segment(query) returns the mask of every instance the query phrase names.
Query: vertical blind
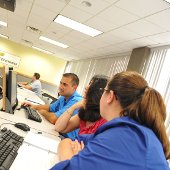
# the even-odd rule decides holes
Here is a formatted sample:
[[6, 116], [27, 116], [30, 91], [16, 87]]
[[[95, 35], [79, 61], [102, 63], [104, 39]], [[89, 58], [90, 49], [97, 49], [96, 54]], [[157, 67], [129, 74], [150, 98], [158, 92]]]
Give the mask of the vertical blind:
[[72, 61], [68, 62], [66, 67], [65, 72], [72, 72], [78, 75], [79, 79], [80, 79], [80, 83], [78, 88], [78, 92], [82, 95], [85, 87], [89, 82], [92, 77], [97, 74], [101, 74], [106, 75], [110, 77], [119, 72], [124, 71], [126, 70], [129, 60], [130, 56], [129, 55], [125, 55], [123, 56], [118, 56], [100, 59], [94, 59], [80, 60]]

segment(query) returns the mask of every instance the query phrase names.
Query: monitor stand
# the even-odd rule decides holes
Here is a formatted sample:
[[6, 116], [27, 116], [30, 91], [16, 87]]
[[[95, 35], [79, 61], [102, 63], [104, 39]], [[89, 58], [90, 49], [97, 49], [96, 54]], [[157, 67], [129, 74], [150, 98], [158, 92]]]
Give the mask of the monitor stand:
[[7, 97], [6, 96], [5, 105], [5, 112], [12, 114], [14, 114], [11, 104]]

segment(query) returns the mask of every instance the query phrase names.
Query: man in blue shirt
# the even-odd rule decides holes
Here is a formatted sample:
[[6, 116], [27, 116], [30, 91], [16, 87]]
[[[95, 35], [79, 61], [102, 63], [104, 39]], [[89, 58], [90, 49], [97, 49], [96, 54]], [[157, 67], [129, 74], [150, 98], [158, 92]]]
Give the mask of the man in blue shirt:
[[[82, 98], [76, 91], [77, 88], [79, 83], [79, 79], [77, 75], [73, 73], [65, 73], [62, 78], [60, 82], [59, 88], [59, 92], [60, 98], [55, 102], [49, 105], [37, 105], [29, 104], [31, 108], [38, 110], [40, 114], [44, 116], [47, 120], [53, 124], [55, 124], [56, 121], [61, 115], [63, 113], [71, 106], [82, 99]], [[69, 133], [67, 135], [69, 138], [74, 139], [77, 135], [77, 130]], [[78, 110], [74, 110], [76, 111], [72, 114], [74, 115], [78, 113]]]

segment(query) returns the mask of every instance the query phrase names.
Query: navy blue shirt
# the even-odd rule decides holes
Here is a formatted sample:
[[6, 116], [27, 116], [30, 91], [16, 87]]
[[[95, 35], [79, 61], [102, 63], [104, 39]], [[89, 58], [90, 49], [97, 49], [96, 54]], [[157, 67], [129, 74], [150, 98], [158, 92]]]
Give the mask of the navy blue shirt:
[[[65, 97], [64, 96], [60, 96], [60, 98], [55, 102], [50, 105], [50, 112], [54, 112], [58, 118], [59, 116], [60, 118], [61, 114], [62, 114], [69, 108], [74, 104], [81, 100], [82, 100], [82, 96], [81, 96], [75, 91], [69, 99], [65, 100]], [[67, 135], [70, 139], [74, 140], [77, 137], [79, 129], [78, 129], [76, 130], [75, 130], [71, 132], [67, 133]], [[78, 112], [78, 110], [75, 110], [73, 113], [73, 115], [77, 114]]]
[[83, 135], [80, 140], [83, 140], [85, 144], [85, 148], [81, 151], [80, 151], [78, 155], [73, 156], [71, 160], [62, 161], [54, 166], [51, 170], [93, 170], [91, 169], [102, 170], [106, 169], [109, 170], [170, 170], [170, 169], [166, 160], [161, 143], [151, 129], [143, 126], [131, 119], [127, 117], [120, 117], [122, 118], [117, 118], [110, 121], [101, 126], [94, 134], [88, 135]]

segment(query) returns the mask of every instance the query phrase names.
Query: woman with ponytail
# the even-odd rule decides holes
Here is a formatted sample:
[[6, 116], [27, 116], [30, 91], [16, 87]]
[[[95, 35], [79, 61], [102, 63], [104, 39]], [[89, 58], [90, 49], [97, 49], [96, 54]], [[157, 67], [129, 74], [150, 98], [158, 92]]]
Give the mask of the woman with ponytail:
[[113, 170], [170, 170], [167, 161], [170, 157], [170, 145], [164, 124], [166, 117], [166, 109], [162, 98], [158, 91], [148, 86], [146, 80], [139, 74], [135, 72], [126, 71], [117, 74], [111, 79], [103, 90], [103, 94], [100, 101], [100, 112], [102, 117], [108, 121], [108, 122], [103, 125], [92, 135], [85, 136], [81, 141], [77, 141], [70, 143], [66, 139], [59, 144], [58, 152], [60, 160], [65, 160], [54, 166], [51, 170], [58, 170], [63, 169], [68, 170], [79, 169], [83, 170], [90, 169], [104, 170], [102, 169]]

